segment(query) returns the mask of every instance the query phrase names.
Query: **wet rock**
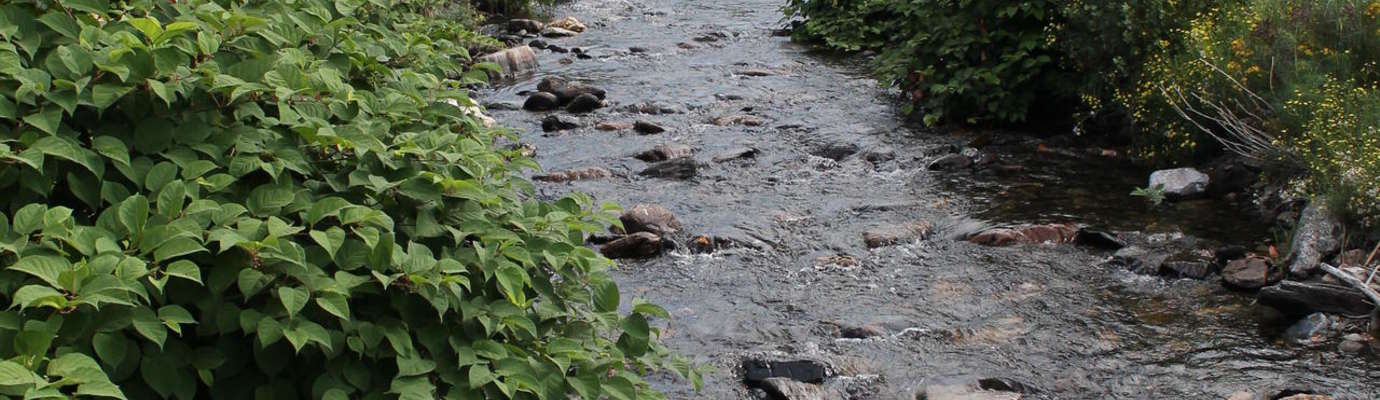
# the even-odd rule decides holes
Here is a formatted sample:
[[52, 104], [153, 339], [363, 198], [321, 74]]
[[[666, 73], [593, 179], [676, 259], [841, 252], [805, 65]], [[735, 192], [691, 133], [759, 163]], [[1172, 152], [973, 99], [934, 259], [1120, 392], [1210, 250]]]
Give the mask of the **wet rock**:
[[600, 179], [610, 177], [614, 175], [608, 170], [600, 167], [591, 167], [564, 171], [559, 171], [533, 177], [534, 180], [548, 182], [567, 182], [583, 180]]
[[664, 247], [662, 240], [658, 235], [647, 232], [637, 232], [604, 244], [599, 247], [600, 253], [611, 259], [638, 259], [655, 257], [661, 253]]
[[582, 93], [570, 101], [566, 108], [566, 111], [572, 113], [586, 113], [591, 112], [600, 108], [603, 106], [602, 101], [594, 95], [589, 93]]
[[558, 53], [563, 54], [571, 52], [569, 49], [556, 45], [547, 45], [545, 49], [554, 53]]
[[896, 154], [895, 149], [889, 146], [881, 146], [868, 149], [862, 153], [861, 157], [867, 161], [876, 164], [891, 161], [896, 159]]
[[547, 25], [549, 27], [553, 27], [562, 29], [577, 33], [582, 33], [587, 29], [586, 25], [582, 23], [577, 19], [573, 17], [568, 16], [557, 20], [550, 21]]
[[576, 32], [561, 28], [548, 26], [548, 27], [540, 32], [540, 36], [551, 38], [558, 38], [569, 37], [578, 35], [578, 33]]
[[493, 63], [499, 65], [503, 71], [503, 75], [509, 77], [524, 73], [536, 69], [539, 65], [535, 52], [530, 46], [520, 46], [485, 55], [477, 58], [477, 61]]
[[644, 177], [680, 180], [686, 180], [694, 178], [698, 172], [698, 163], [692, 158], [685, 157], [670, 160], [655, 164], [645, 169], [638, 174]]
[[554, 110], [559, 107], [559, 101], [556, 95], [545, 92], [537, 92], [532, 94], [527, 98], [522, 107], [524, 110], [538, 112]]
[[839, 398], [836, 394], [832, 393], [823, 386], [808, 383], [800, 382], [785, 378], [769, 378], [757, 383], [756, 386], [764, 391], [767, 399], [776, 400], [827, 400]]
[[626, 232], [630, 233], [647, 232], [662, 235], [677, 232], [682, 229], [682, 225], [671, 211], [659, 205], [639, 204], [626, 210], [620, 215], [620, 219]]
[[1019, 244], [1070, 243], [1075, 237], [1079, 229], [1071, 225], [1061, 224], [1052, 224], [1048, 225], [1037, 225], [1013, 228], [998, 228], [986, 230], [970, 237], [968, 241], [972, 243], [987, 246], [1009, 246]]
[[743, 361], [742, 365], [744, 376], [744, 380], [750, 384], [758, 383], [773, 378], [783, 378], [799, 382], [819, 384], [824, 382], [826, 378], [830, 377], [829, 366], [822, 361], [803, 359], [805, 360], [772, 360], [761, 358], [750, 358]]
[[1263, 257], [1250, 257], [1232, 261], [1225, 266], [1222, 271], [1223, 283], [1229, 287], [1246, 290], [1255, 290], [1270, 285], [1283, 279], [1283, 273], [1278, 269], [1274, 267], [1270, 259]]
[[487, 103], [483, 105], [487, 110], [494, 111], [513, 111], [522, 109], [522, 106], [518, 104], [507, 102], [496, 102], [492, 103]]
[[1149, 249], [1137, 246], [1130, 246], [1117, 251], [1113, 256], [1111, 264], [1122, 266], [1134, 272], [1142, 274], [1148, 274], [1157, 273], [1163, 264], [1169, 257], [1169, 255], [1161, 251]]
[[542, 129], [546, 132], [553, 132], [579, 128], [579, 120], [572, 117], [561, 115], [550, 115], [542, 119]]
[[666, 129], [659, 125], [643, 120], [639, 120], [633, 123], [633, 129], [638, 133], [644, 135], [660, 134], [666, 131]]
[[698, 45], [693, 43], [687, 42], [679, 42], [681, 43], [677, 43], [677, 47], [683, 49], [689, 50], [693, 49], [697, 49], [702, 47]]
[[[600, 88], [580, 83], [565, 83], [567, 84], [552, 87], [550, 92], [555, 94], [562, 104], [568, 104], [578, 97], [588, 94], [593, 96], [600, 100], [606, 99], [606, 91]], [[553, 81], [552, 85], [557, 85]]]
[[965, 169], [973, 166], [973, 161], [970, 157], [960, 154], [951, 154], [940, 157], [928, 164], [927, 169], [931, 171], [951, 171]]
[[721, 126], [741, 125], [748, 126], [763, 126], [766, 122], [762, 118], [750, 115], [731, 115], [717, 118], [713, 121], [714, 125]]
[[725, 151], [713, 157], [713, 161], [717, 163], [721, 163], [735, 160], [755, 158], [759, 151], [758, 149], [747, 147], [740, 147]]
[[1151, 174], [1148, 186], [1152, 188], [1162, 186], [1166, 197], [1170, 199], [1181, 199], [1194, 197], [1206, 193], [1211, 180], [1209, 175], [1192, 168], [1180, 168], [1156, 171]]
[[1126, 243], [1110, 232], [1084, 228], [1078, 231], [1073, 241], [1076, 245], [1106, 250], [1119, 250], [1126, 247]]
[[1325, 314], [1319, 313], [1314, 313], [1296, 322], [1287, 329], [1284, 334], [1284, 338], [1291, 343], [1302, 344], [1310, 344], [1322, 341], [1326, 331], [1331, 325], [1331, 321]]
[[676, 158], [689, 157], [693, 155], [694, 150], [690, 146], [679, 144], [664, 144], [655, 146], [653, 149], [637, 154], [634, 158], [647, 162], [658, 162]]
[[926, 385], [917, 400], [1018, 400], [1022, 399], [1022, 394], [1017, 392], [990, 390], [983, 389], [976, 381], [969, 383], [945, 384], [934, 384]]
[[873, 249], [928, 238], [932, 231], [931, 225], [927, 223], [914, 223], [912, 224], [882, 227], [866, 231], [862, 235], [865, 244], [869, 249]]
[[570, 84], [568, 81], [562, 78], [553, 76], [548, 76], [540, 80], [537, 85], [537, 90], [541, 92], [554, 93], [559, 88], [564, 88]]
[[1210, 177], [1211, 184], [1209, 188], [1209, 194], [1215, 196], [1222, 196], [1235, 193], [1243, 193], [1249, 190], [1259, 179], [1259, 172], [1249, 167], [1244, 161], [1227, 159], [1218, 162], [1206, 172]]
[[1361, 353], [1366, 349], [1367, 345], [1363, 337], [1353, 334], [1343, 339], [1342, 343], [1339, 344], [1338, 351], [1345, 353]]
[[1289, 272], [1293, 275], [1299, 277], [1307, 277], [1317, 270], [1319, 265], [1325, 257], [1339, 250], [1341, 233], [1343, 228], [1341, 223], [1323, 201], [1312, 201], [1304, 210], [1296, 226], [1292, 244], [1291, 259], [1289, 263]]
[[1287, 315], [1298, 316], [1319, 312], [1330, 314], [1349, 315], [1365, 315], [1371, 312], [1374, 308], [1360, 292], [1350, 287], [1322, 283], [1302, 282], [1286, 280], [1275, 285], [1262, 288], [1257, 295], [1258, 302], [1276, 309]]
[[818, 157], [830, 159], [836, 161], [840, 161], [858, 152], [860, 148], [857, 144], [849, 143], [828, 143], [815, 148], [810, 154]]
[[839, 322], [833, 322], [824, 324], [824, 328], [827, 334], [844, 339], [867, 339], [872, 338], [885, 337], [889, 335], [889, 331], [886, 327], [876, 324], [855, 325]]
[[611, 122], [607, 121], [605, 122], [601, 122], [596, 125], [596, 129], [603, 131], [610, 131], [627, 130], [633, 128], [633, 124], [625, 122]]
[[765, 69], [756, 68], [752, 69], [744, 69], [736, 71], [735, 72], [736, 75], [752, 77], [761, 77], [777, 75], [776, 71]]
[[536, 49], [540, 49], [545, 50], [550, 46], [547, 42], [537, 39], [539, 40], [533, 40], [528, 43], [528, 46]]
[[687, 246], [692, 253], [699, 254], [710, 254], [724, 249], [741, 248], [746, 248], [762, 250], [772, 247], [768, 244], [749, 235], [731, 235], [703, 235], [693, 238], [688, 241]]
[[1214, 261], [1216, 264], [1224, 266], [1233, 261], [1249, 256], [1249, 252], [1245, 247], [1237, 245], [1229, 245], [1218, 248], [1214, 252]]
[[1032, 386], [1010, 378], [1000, 377], [995, 378], [984, 378], [978, 380], [978, 384], [981, 389], [995, 391], [1031, 394], [1040, 392]]
[[513, 19], [508, 21], [507, 28], [509, 32], [514, 33], [525, 32], [534, 34], [540, 32], [547, 26], [542, 22], [528, 19]]
[[689, 111], [682, 106], [655, 102], [645, 102], [643, 103], [633, 104], [622, 107], [620, 110], [626, 112], [652, 115], [667, 114], [683, 114]]
[[650, 51], [644, 47], [634, 46], [628, 48], [628, 52], [635, 54], [646, 53]]

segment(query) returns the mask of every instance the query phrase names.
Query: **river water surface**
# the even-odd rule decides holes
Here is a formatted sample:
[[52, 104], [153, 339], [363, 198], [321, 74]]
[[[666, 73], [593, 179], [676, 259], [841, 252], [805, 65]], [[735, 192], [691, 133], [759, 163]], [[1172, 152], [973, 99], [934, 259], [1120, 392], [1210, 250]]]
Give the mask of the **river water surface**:
[[[821, 56], [772, 32], [783, 25], [780, 0], [583, 0], [556, 7], [554, 15], [573, 15], [590, 26], [578, 37], [546, 41], [565, 47], [581, 47], [592, 59], [541, 51], [541, 71], [483, 94], [481, 102], [519, 104], [540, 78], [551, 74], [606, 88], [610, 106], [579, 118], [586, 127], [546, 136], [539, 127], [543, 112], [491, 111], [492, 115], [538, 149], [537, 159], [548, 171], [603, 166], [625, 177], [537, 186], [544, 197], [579, 191], [627, 206], [642, 203], [661, 204], [678, 215], [689, 235], [709, 234], [760, 242], [762, 249], [737, 249], [706, 256], [677, 252], [649, 261], [624, 261], [616, 272], [626, 298], [644, 298], [670, 309], [663, 340], [674, 350], [713, 368], [700, 393], [671, 378], [652, 379], [673, 398], [751, 399], [735, 368], [745, 353], [762, 352], [825, 356], [846, 365], [850, 375], [879, 375], [877, 399], [913, 399], [926, 384], [969, 378], [1007, 377], [1040, 389], [1039, 399], [1223, 399], [1233, 392], [1279, 385], [1314, 388], [1347, 398], [1380, 399], [1380, 372], [1372, 358], [1337, 353], [1335, 343], [1312, 349], [1283, 345], [1260, 322], [1251, 296], [1223, 290], [1216, 281], [1164, 280], [1102, 265], [1110, 254], [1068, 246], [981, 247], [948, 238], [961, 227], [986, 223], [1069, 222], [1126, 230], [1180, 232], [1230, 242], [1260, 243], [1269, 234], [1223, 205], [1207, 202], [1152, 210], [1128, 194], [1149, 173], [1112, 159], [1055, 160], [1038, 153], [1003, 155], [1025, 169], [1004, 173], [933, 173], [924, 164], [968, 139], [907, 125], [891, 93], [866, 75], [866, 63]], [[649, 165], [631, 156], [664, 142], [690, 145], [702, 165], [697, 178], [685, 181], [641, 178], [636, 173]], [[860, 234], [873, 227], [929, 221], [940, 229], [933, 239], [868, 251]], [[883, 325], [890, 335], [869, 339], [837, 339], [827, 327], [830, 323]], [[658, 136], [595, 130], [596, 122], [654, 121], [670, 130]], [[646, 115], [618, 111], [622, 106], [655, 101], [687, 110], [680, 114]], [[760, 150], [756, 158], [722, 163], [711, 161], [717, 154], [746, 146]], [[750, 115], [765, 121], [758, 126], [712, 124], [717, 117]], [[815, 156], [820, 149], [855, 147], [861, 151], [838, 161]], [[896, 159], [871, 163], [866, 155], [891, 152]]]

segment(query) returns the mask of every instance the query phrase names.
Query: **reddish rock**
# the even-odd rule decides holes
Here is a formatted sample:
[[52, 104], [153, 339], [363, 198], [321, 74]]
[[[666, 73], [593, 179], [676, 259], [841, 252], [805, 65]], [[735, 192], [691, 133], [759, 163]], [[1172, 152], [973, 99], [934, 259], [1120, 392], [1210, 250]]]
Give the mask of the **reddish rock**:
[[596, 129], [603, 131], [615, 131], [633, 129], [633, 123], [621, 122], [611, 122], [607, 121], [605, 122], [601, 122], [596, 125]]
[[662, 239], [657, 235], [647, 232], [637, 232], [606, 243], [598, 248], [605, 257], [613, 259], [628, 258], [650, 258], [659, 255], [663, 248]]
[[1048, 225], [1037, 225], [1013, 228], [997, 228], [981, 232], [968, 239], [971, 243], [988, 246], [1009, 246], [1019, 244], [1031, 244], [1054, 243], [1060, 244], [1072, 242], [1077, 236], [1078, 228], [1071, 225], [1061, 224], [1052, 224]]
[[1269, 258], [1254, 256], [1232, 261], [1222, 271], [1223, 282], [1228, 286], [1240, 289], [1251, 290], [1259, 289], [1279, 281], [1283, 278], [1283, 271], [1276, 269]]

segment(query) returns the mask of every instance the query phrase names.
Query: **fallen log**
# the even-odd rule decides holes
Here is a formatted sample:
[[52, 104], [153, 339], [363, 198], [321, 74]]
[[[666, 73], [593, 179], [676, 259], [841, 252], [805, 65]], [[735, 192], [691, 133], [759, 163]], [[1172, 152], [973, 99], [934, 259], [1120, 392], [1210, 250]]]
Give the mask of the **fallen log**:
[[1380, 293], [1370, 288], [1367, 281], [1362, 281], [1358, 278], [1346, 272], [1325, 263], [1321, 263], [1320, 267], [1329, 274], [1347, 283], [1370, 299], [1372, 305], [1370, 329], [1369, 330], [1372, 335], [1380, 332]]
[[1256, 297], [1260, 303], [1273, 307], [1288, 315], [1295, 316], [1303, 316], [1317, 312], [1342, 315], [1352, 317], [1369, 315], [1375, 306], [1366, 301], [1366, 296], [1351, 287], [1322, 283], [1299, 282], [1286, 280], [1276, 285], [1262, 288]]

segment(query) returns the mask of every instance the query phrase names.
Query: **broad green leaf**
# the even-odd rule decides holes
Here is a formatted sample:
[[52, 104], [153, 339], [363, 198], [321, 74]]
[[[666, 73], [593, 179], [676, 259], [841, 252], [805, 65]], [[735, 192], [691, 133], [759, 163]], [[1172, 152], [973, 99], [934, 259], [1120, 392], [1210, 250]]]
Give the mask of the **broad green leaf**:
[[51, 287], [44, 285], [27, 285], [14, 292], [12, 296], [13, 302], [11, 307], [18, 307], [22, 310], [28, 308], [39, 308], [48, 307], [56, 309], [65, 309], [68, 305], [68, 299], [64, 294]]
[[605, 394], [611, 398], [617, 400], [633, 400], [637, 399], [637, 391], [635, 386], [632, 382], [625, 378], [620, 376], [615, 376], [604, 382], [601, 386]]
[[84, 148], [79, 144], [69, 139], [56, 136], [49, 136], [40, 139], [34, 143], [31, 149], [39, 151], [46, 155], [53, 156], [73, 162], [84, 167], [97, 176], [103, 176], [105, 170], [103, 162], [98, 155]]
[[612, 280], [602, 280], [593, 284], [595, 306], [597, 311], [606, 312], [616, 311], [621, 301], [617, 286]]
[[186, 260], [180, 260], [169, 264], [166, 268], [166, 273], [171, 276], [189, 280], [199, 284], [203, 284], [200, 268], [196, 263]]
[[343, 295], [331, 293], [327, 293], [317, 297], [315, 301], [318, 306], [325, 311], [343, 320], [350, 321], [350, 309], [348, 299]]
[[336, 253], [345, 242], [346, 236], [346, 232], [338, 227], [332, 227], [325, 231], [311, 231], [309, 235], [319, 245], [323, 248], [332, 259], [336, 257]]
[[21, 258], [13, 265], [8, 268], [10, 269], [26, 273], [42, 280], [54, 288], [60, 288], [75, 289], [70, 287], [66, 287], [60, 283], [59, 279], [61, 274], [71, 270], [71, 263], [65, 259], [60, 257], [44, 256], [29, 256]]
[[167, 337], [167, 328], [155, 312], [147, 307], [136, 307], [133, 312], [133, 325], [136, 331], [142, 336], [156, 344], [161, 349]]
[[258, 293], [267, 286], [270, 280], [266, 275], [259, 271], [251, 268], [244, 268], [238, 274], [238, 288], [246, 301]]
[[404, 357], [398, 357], [396, 360], [399, 373], [399, 376], [417, 376], [426, 374], [435, 370], [436, 366], [436, 362], [427, 359]]
[[39, 376], [32, 371], [17, 363], [8, 360], [4, 361], [0, 361], [0, 386], [28, 386], [43, 382]]
[[522, 269], [512, 265], [503, 265], [497, 272], [496, 276], [509, 301], [518, 306], [525, 306], [526, 298], [525, 290], [529, 277]]
[[129, 348], [128, 342], [122, 334], [118, 332], [101, 332], [94, 335], [92, 345], [98, 357], [108, 366], [118, 366], [122, 364], [127, 357]]
[[185, 308], [177, 305], [168, 305], [158, 309], [158, 317], [167, 328], [181, 335], [181, 325], [186, 324], [196, 324], [197, 322]]
[[130, 164], [129, 150], [123, 141], [117, 138], [109, 136], [99, 136], [92, 139], [92, 147], [95, 151], [108, 158], [121, 164], [128, 165]]
[[96, 382], [106, 382], [110, 381], [103, 370], [96, 361], [89, 356], [81, 353], [67, 353], [49, 362], [47, 369], [48, 376], [60, 376], [70, 381], [80, 384]]
[[150, 18], [130, 18], [125, 21], [142, 33], [143, 33], [146, 38], [151, 41], [159, 37], [163, 32], [162, 25], [157, 20]]
[[61, 108], [51, 107], [36, 113], [27, 115], [23, 119], [24, 122], [42, 131], [51, 135], [57, 135], [59, 125], [61, 122], [62, 112]]
[[283, 337], [284, 333], [282, 326], [276, 319], [270, 318], [264, 318], [257, 323], [256, 331], [261, 347], [265, 348], [275, 343]]
[[91, 382], [78, 385], [76, 393], [80, 397], [104, 397], [120, 399], [127, 399], [121, 389], [111, 382]]
[[207, 251], [204, 247], [195, 240], [187, 238], [176, 238], [159, 247], [154, 253], [154, 259], [160, 262], [167, 261], [174, 258], [187, 255]]
[[310, 297], [309, 293], [301, 288], [285, 287], [280, 287], [277, 291], [278, 297], [282, 305], [288, 314], [289, 318], [293, 317], [304, 308]]

